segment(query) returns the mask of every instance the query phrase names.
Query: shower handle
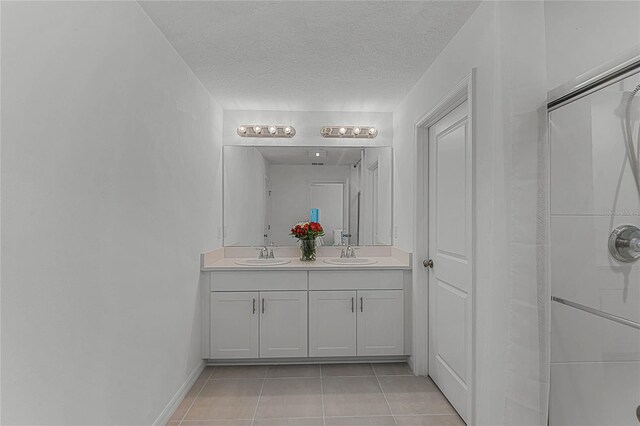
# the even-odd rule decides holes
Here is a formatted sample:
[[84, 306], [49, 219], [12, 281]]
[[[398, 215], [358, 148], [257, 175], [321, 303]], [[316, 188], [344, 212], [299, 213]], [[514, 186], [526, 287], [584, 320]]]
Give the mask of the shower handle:
[[633, 225], [620, 225], [611, 232], [609, 239], [609, 250], [612, 256], [617, 260], [624, 263], [629, 263], [640, 259], [640, 228]]

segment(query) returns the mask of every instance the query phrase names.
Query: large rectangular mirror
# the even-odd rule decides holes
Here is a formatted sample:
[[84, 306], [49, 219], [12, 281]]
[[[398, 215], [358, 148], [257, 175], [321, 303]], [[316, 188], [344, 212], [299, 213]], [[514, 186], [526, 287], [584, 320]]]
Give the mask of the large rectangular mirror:
[[325, 236], [318, 242], [323, 245], [392, 245], [392, 147], [361, 148], [357, 147], [283, 147], [225, 146], [223, 154], [224, 166], [224, 246], [259, 246], [273, 244], [277, 246], [297, 246], [297, 241], [289, 235], [290, 230], [296, 223], [310, 220], [316, 214], [325, 231]]

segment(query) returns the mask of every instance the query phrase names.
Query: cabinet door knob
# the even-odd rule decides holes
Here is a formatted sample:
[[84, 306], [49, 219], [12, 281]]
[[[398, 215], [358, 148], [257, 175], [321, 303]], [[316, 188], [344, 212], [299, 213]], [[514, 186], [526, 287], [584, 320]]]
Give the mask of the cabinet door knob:
[[265, 300], [266, 299], [262, 298], [262, 314], [266, 313], [265, 312]]
[[354, 297], [352, 297], [351, 300], [351, 311], [354, 312], [355, 312], [354, 305]]
[[432, 259], [427, 259], [429, 260], [423, 260], [423, 266], [427, 268], [432, 268], [434, 267], [434, 263]]
[[363, 312], [363, 297], [360, 297], [360, 311]]
[[253, 298], [253, 314], [257, 313], [256, 312], [256, 300], [257, 299]]

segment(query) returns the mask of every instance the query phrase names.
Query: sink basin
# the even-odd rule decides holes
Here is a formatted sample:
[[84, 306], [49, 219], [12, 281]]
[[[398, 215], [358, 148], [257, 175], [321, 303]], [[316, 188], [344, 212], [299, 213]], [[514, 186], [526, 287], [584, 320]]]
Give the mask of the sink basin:
[[337, 265], [366, 265], [373, 264], [377, 263], [377, 260], [364, 258], [330, 258], [328, 259], [324, 259], [325, 263]]
[[248, 266], [271, 266], [282, 265], [287, 264], [291, 262], [291, 260], [285, 259], [263, 259], [252, 258], [248, 259], [237, 260], [235, 263], [239, 265]]

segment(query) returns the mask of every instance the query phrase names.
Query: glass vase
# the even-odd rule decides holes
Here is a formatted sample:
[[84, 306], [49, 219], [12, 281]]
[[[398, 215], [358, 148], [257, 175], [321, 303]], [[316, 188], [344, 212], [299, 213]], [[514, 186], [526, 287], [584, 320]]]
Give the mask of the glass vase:
[[300, 241], [300, 261], [316, 261], [316, 243], [315, 239], [305, 239]]

